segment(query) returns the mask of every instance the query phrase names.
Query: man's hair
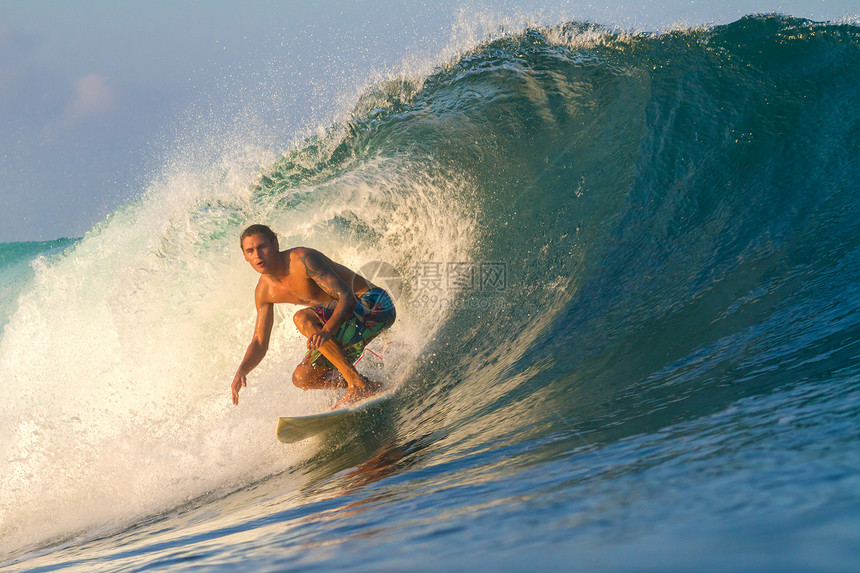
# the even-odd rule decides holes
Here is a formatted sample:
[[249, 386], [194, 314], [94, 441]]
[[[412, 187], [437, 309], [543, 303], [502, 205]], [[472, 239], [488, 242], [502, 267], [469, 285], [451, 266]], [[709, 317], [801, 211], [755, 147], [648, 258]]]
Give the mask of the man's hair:
[[277, 236], [268, 226], [260, 224], [254, 224], [247, 227], [240, 236], [240, 248], [243, 248], [244, 239], [255, 234], [262, 234], [268, 241], [274, 245], [277, 243]]

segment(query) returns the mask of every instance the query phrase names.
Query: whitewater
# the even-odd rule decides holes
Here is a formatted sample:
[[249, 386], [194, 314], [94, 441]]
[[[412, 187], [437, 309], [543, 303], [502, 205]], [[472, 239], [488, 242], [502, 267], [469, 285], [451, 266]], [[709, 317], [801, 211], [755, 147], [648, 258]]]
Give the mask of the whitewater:
[[[860, 36], [856, 25], [757, 15], [726, 25], [645, 33], [619, 32], [582, 21], [501, 31], [475, 41], [418, 74], [393, 74], [366, 88], [346, 113], [277, 150], [238, 128], [214, 158], [189, 144], [153, 174], [147, 188], [80, 238], [0, 245], [0, 566], [10, 571], [289, 570], [611, 569], [616, 570], [852, 570], [860, 558]], [[253, 330], [255, 274], [242, 258], [237, 237], [246, 225], [260, 222], [277, 231], [282, 247], [305, 245], [381, 280], [395, 296], [398, 320], [357, 366], [399, 390], [384, 417], [294, 446], [276, 442], [276, 418], [324, 411], [338, 399], [334, 391], [302, 392], [289, 382], [305, 346], [286, 304], [278, 309], [269, 355], [249, 377], [239, 407], [231, 406], [229, 385]]]

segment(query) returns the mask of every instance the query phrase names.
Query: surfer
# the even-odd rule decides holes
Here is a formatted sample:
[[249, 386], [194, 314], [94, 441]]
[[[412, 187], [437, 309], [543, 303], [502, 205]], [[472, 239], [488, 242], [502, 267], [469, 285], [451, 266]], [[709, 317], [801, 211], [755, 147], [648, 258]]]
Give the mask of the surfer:
[[314, 249], [299, 246], [280, 252], [277, 235], [266, 225], [250, 225], [239, 237], [245, 259], [261, 276], [255, 289], [256, 321], [253, 337], [231, 384], [233, 404], [238, 404], [239, 389], [246, 386], [246, 375], [260, 363], [267, 351], [274, 320], [273, 304], [290, 303], [307, 307], [296, 312], [293, 318], [296, 327], [307, 339], [307, 353], [293, 373], [292, 380], [297, 387], [304, 389], [346, 388], [348, 392], [337, 402], [336, 407], [365, 398], [379, 391], [381, 385], [359, 374], [353, 364], [361, 355], [366, 344], [394, 322], [396, 314], [393, 303], [387, 292], [366, 279]]

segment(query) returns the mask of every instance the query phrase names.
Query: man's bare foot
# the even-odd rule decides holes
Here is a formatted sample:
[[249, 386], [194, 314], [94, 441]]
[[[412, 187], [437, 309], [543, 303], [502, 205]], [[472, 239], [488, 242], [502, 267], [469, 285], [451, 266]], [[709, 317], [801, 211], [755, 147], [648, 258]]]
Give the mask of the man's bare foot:
[[379, 382], [368, 379], [362, 376], [363, 387], [359, 387], [355, 385], [351, 386], [340, 400], [335, 405], [333, 409], [338, 409], [348, 405], [370, 397], [378, 393], [382, 390], [383, 384]]

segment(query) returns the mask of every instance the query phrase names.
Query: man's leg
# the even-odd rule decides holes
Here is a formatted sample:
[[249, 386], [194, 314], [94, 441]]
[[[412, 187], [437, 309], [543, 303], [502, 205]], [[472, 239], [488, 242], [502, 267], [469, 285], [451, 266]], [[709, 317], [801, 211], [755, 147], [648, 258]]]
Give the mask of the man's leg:
[[347, 388], [346, 382], [340, 373], [332, 369], [307, 363], [301, 363], [296, 368], [293, 374], [292, 380], [294, 385], [304, 390], [319, 389], [340, 389]]
[[[331, 339], [319, 347], [320, 353], [328, 359], [342, 375], [347, 384], [347, 393], [338, 403], [336, 407], [346, 403], [354, 401], [370, 395], [379, 389], [379, 384], [368, 380], [358, 373], [353, 364], [349, 361], [340, 345], [335, 341]], [[313, 310], [308, 308], [298, 311], [294, 316], [294, 322], [301, 333], [307, 338], [323, 329], [323, 323]], [[321, 374], [314, 375], [311, 371], [299, 373], [298, 367], [294, 375], [294, 384], [297, 375], [302, 376], [321, 376]]]

